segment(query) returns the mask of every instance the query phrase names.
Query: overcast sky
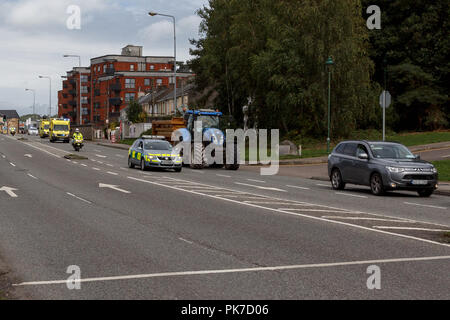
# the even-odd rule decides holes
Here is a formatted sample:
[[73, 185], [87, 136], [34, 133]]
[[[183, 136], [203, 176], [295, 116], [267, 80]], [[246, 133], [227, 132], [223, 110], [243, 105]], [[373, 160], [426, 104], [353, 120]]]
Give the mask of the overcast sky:
[[[81, 55], [83, 66], [88, 66], [91, 58], [108, 54], [120, 54], [121, 48], [129, 44], [144, 46], [144, 55], [154, 55], [173, 56], [173, 27], [170, 19], [162, 17], [151, 17], [146, 14], [151, 11], [174, 15], [177, 19], [177, 61], [189, 60], [189, 38], [198, 38], [198, 30], [200, 19], [196, 14], [196, 10], [207, 4], [208, 0], [0, 0], [0, 68], [3, 74], [0, 78], [0, 109], [16, 109], [21, 115], [32, 112], [33, 94], [25, 91], [25, 88], [36, 89], [36, 97], [37, 113], [48, 113], [49, 87], [47, 79], [38, 79], [39, 75], [52, 76], [52, 107], [55, 111], [57, 104], [57, 91], [61, 89], [61, 77], [74, 66], [78, 66], [78, 60], [74, 58], [62, 58], [63, 53]], [[66, 23], [70, 16], [66, 9], [71, 5], [77, 5], [81, 10], [81, 30], [68, 30]]]

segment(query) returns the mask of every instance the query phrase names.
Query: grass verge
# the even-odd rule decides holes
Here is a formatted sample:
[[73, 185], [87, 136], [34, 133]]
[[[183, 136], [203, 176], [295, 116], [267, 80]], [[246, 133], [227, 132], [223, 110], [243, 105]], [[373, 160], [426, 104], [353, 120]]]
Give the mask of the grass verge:
[[437, 168], [439, 176], [439, 180], [442, 181], [450, 181], [450, 160], [442, 160], [438, 161], [434, 161], [432, 162], [435, 167]]

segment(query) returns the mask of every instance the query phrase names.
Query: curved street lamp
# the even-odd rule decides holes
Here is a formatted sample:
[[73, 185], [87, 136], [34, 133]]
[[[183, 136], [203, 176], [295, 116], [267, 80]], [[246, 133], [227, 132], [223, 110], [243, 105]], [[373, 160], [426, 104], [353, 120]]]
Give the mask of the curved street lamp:
[[173, 105], [175, 112], [177, 109], [177, 98], [176, 94], [177, 90], [177, 83], [176, 78], [177, 80], [176, 61], [176, 20], [175, 16], [163, 14], [151, 11], [148, 14], [153, 17], [158, 15], [160, 16], [169, 17], [173, 19], [174, 35], [174, 107]]
[[32, 118], [35, 118], [35, 97], [36, 93], [34, 89], [30, 89], [26, 88], [25, 91], [29, 91], [33, 92], [33, 114]]
[[325, 64], [328, 70], [328, 127], [327, 146], [327, 154], [331, 153], [330, 152], [330, 130], [331, 116], [330, 112], [331, 106], [331, 71], [332, 67], [334, 64], [334, 62], [331, 56], [326, 60]]

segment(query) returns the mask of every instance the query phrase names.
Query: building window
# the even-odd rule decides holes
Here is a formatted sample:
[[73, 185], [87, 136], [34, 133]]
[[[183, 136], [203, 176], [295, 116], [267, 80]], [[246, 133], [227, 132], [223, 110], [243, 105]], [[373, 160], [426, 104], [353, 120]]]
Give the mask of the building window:
[[125, 96], [125, 101], [128, 102], [129, 102], [135, 99], [135, 93], [126, 93]]
[[135, 87], [135, 79], [125, 79], [125, 88], [130, 89], [134, 89]]
[[151, 79], [145, 79], [144, 82], [145, 87], [146, 86], [150, 86], [151, 84]]
[[157, 83], [158, 85], [162, 85], [163, 82], [161, 78], [159, 78], [158, 80], [157, 78]]
[[155, 66], [154, 65], [150, 65], [150, 70], [154, 70], [155, 68]]
[[135, 69], [135, 65], [134, 64], [130, 64], [130, 71], [134, 71]]
[[88, 76], [86, 75], [82, 75], [81, 78], [81, 82], [83, 83], [88, 82]]
[[86, 97], [81, 97], [81, 103], [83, 104], [87, 104], [88, 102], [88, 98]]
[[87, 86], [82, 86], [81, 89], [81, 93], [83, 94], [87, 94], [88, 93], [88, 89]]
[[103, 66], [103, 73], [106, 73], [107, 66], [105, 63]]

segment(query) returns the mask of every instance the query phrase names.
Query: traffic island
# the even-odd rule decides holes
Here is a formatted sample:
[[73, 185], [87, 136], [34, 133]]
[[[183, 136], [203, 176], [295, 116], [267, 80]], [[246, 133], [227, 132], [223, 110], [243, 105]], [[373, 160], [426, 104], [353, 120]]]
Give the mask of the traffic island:
[[74, 160], [88, 160], [88, 158], [86, 157], [75, 154], [69, 154], [64, 156], [65, 159]]

